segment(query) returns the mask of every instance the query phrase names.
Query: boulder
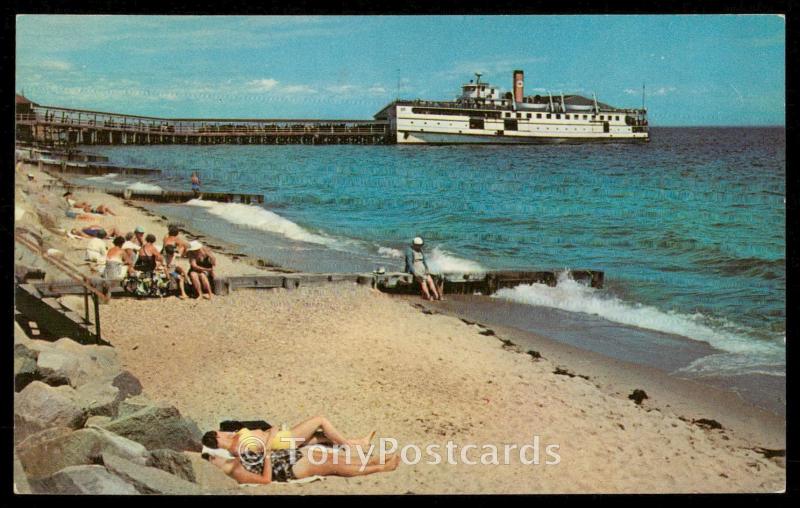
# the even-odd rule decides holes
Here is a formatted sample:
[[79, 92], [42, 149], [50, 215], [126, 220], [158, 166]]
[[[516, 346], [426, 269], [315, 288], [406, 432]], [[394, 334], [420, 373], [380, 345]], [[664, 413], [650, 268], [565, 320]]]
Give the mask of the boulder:
[[111, 421], [112, 418], [108, 416], [90, 416], [87, 420], [84, 425], [87, 428], [95, 426], [96, 427], [101, 427]]
[[104, 425], [107, 430], [141, 443], [150, 450], [165, 448], [181, 451], [200, 451], [202, 447], [200, 440], [202, 435], [196, 423], [189, 419], [182, 417], [178, 409], [173, 406], [159, 405], [149, 405], [119, 417]]
[[150, 406], [158, 405], [141, 393], [140, 395], [132, 396], [125, 399], [119, 405], [116, 419], [124, 417]]
[[76, 397], [75, 390], [68, 386], [52, 387], [40, 381], [33, 381], [14, 397], [14, 428], [15, 441], [19, 442], [31, 434], [50, 427], [62, 426], [76, 429], [82, 427], [86, 419], [86, 414]]
[[103, 453], [112, 453], [141, 465], [145, 465], [149, 455], [146, 449], [140, 444], [102, 429], [93, 427], [67, 433], [50, 430], [30, 437], [17, 446], [17, 452], [21, 462], [30, 479], [39, 479], [49, 476], [66, 467], [78, 465], [98, 464]]
[[240, 486], [236, 480], [226, 475], [221, 469], [210, 462], [202, 458], [200, 453], [189, 452], [185, 452], [192, 464], [196, 479], [197, 484], [201, 486], [207, 492], [220, 493], [224, 493], [228, 492], [237, 493], [241, 492]]
[[14, 363], [14, 388], [16, 392], [20, 391], [33, 381], [40, 379], [37, 367], [37, 363], [35, 359], [32, 359], [26, 356], [16, 355], [15, 352]]
[[117, 375], [112, 381], [112, 385], [119, 389], [120, 400], [139, 395], [142, 393], [143, 388], [140, 381], [132, 374], [126, 370]]
[[85, 409], [88, 416], [106, 416], [111, 417], [116, 415], [118, 406], [121, 398], [119, 389], [112, 385], [111, 381], [100, 380], [96, 380], [77, 386], [76, 393], [79, 401]]
[[62, 338], [52, 344], [51, 348], [40, 351], [37, 363], [40, 372], [46, 383], [54, 385], [67, 384], [76, 387], [96, 379], [114, 378], [122, 372], [116, 353], [110, 346], [82, 345], [68, 338]]
[[29, 494], [33, 492], [29, 483], [23, 467], [15, 451], [13, 457], [13, 492], [16, 494]]
[[156, 468], [143, 466], [109, 453], [103, 453], [102, 460], [107, 470], [135, 487], [140, 493], [145, 494], [190, 495], [202, 494], [201, 488], [195, 484]]
[[169, 449], [158, 449], [152, 450], [146, 464], [148, 466], [157, 468], [191, 482], [197, 482], [191, 460], [181, 452]]
[[33, 481], [33, 491], [38, 494], [68, 494], [72, 495], [83, 494], [107, 494], [138, 495], [139, 491], [121, 478], [111, 473], [103, 465], [81, 465], [67, 467], [48, 477]]

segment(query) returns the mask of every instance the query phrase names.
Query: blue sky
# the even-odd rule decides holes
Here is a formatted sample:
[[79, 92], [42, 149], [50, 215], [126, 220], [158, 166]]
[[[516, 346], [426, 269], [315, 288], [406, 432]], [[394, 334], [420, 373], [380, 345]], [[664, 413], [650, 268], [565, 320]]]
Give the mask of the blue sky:
[[525, 70], [526, 95], [545, 92], [597, 94], [599, 100], [623, 107], [640, 107], [642, 86], [645, 82], [652, 125], [785, 125], [785, 20], [778, 16], [441, 16], [257, 17], [53, 16], [24, 15], [17, 18], [16, 88], [38, 103], [70, 107], [170, 117], [309, 118], [368, 118], [399, 94], [403, 98], [452, 99], [474, 71], [484, 72], [484, 79], [509, 91], [515, 67]]

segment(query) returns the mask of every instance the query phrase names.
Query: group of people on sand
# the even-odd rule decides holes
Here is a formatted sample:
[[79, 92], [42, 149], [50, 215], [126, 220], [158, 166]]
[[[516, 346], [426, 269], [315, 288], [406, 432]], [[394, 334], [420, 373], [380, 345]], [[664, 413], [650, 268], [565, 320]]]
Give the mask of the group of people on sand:
[[383, 456], [373, 453], [375, 449], [371, 444], [376, 432], [361, 439], [348, 439], [324, 417], [318, 416], [309, 419], [291, 428], [278, 429], [267, 424], [254, 429], [243, 425], [235, 431], [209, 431], [202, 437], [203, 449], [202, 457], [221, 469], [227, 475], [242, 484], [267, 484], [273, 482], [289, 482], [317, 476], [358, 476], [395, 470], [399, 464], [400, 456], [395, 454]]
[[[199, 241], [187, 241], [180, 236], [180, 228], [171, 224], [160, 248], [156, 245], [157, 237], [153, 234], [145, 234], [144, 228], [138, 225], [133, 232], [124, 235], [116, 234], [112, 240], [113, 246], [106, 252], [106, 261], [103, 276], [108, 279], [120, 279], [139, 273], [163, 273], [175, 282], [179, 290], [178, 298], [187, 299], [186, 285], [190, 284], [197, 298], [212, 299], [216, 260], [214, 254]], [[180, 258], [188, 261], [188, 270], [178, 262]]]

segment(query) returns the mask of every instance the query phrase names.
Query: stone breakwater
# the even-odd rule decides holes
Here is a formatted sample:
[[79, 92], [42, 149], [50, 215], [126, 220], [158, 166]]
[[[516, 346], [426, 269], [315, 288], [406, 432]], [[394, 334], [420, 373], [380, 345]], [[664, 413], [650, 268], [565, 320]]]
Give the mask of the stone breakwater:
[[201, 494], [209, 491], [198, 484], [191, 454], [200, 450], [201, 433], [195, 422], [181, 415], [176, 407], [146, 398], [138, 379], [122, 368], [114, 348], [106, 346], [81, 345], [66, 337], [52, 342], [30, 338], [15, 322], [14, 365], [15, 394], [14, 415], [14, 480], [16, 492], [42, 494]]

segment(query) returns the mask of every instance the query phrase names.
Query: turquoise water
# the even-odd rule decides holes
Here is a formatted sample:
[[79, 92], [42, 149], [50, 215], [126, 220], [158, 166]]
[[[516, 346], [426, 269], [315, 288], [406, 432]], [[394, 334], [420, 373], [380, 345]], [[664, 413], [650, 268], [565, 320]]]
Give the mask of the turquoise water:
[[[781, 128], [653, 128], [651, 143], [638, 145], [466, 146], [240, 146], [88, 147], [91, 151], [108, 154], [115, 163], [163, 169], [163, 177], [138, 183], [188, 191], [190, 171], [199, 171], [205, 190], [264, 193], [264, 208], [203, 202], [182, 207], [185, 217], [215, 219], [222, 234], [256, 251], [266, 244], [282, 245], [285, 254], [270, 252], [280, 263], [306, 265], [338, 259], [345, 270], [402, 266], [401, 251], [412, 237], [421, 235], [436, 267], [450, 272], [508, 268], [592, 268], [606, 271], [606, 288], [599, 292], [565, 279], [555, 289], [536, 285], [507, 290], [497, 296], [521, 303], [595, 315], [616, 323], [707, 342], [719, 352], [684, 367], [694, 375], [751, 374], [778, 376], [785, 374], [785, 131]], [[135, 182], [122, 176], [93, 181], [126, 186]]]

